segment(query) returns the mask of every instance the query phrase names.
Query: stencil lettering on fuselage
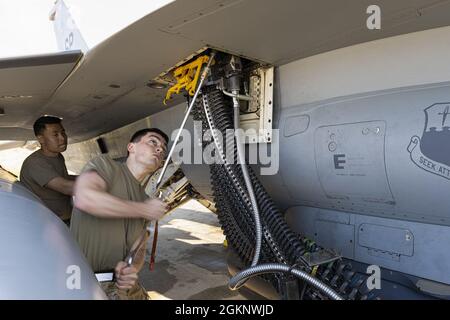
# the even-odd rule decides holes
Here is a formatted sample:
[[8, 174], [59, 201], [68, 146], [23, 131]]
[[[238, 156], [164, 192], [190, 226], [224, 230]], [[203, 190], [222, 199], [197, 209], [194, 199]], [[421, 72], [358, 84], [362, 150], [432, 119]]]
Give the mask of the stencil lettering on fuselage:
[[386, 123], [382, 121], [365, 122], [319, 127], [315, 132], [315, 158], [318, 176], [324, 193], [328, 198], [335, 199], [349, 200], [353, 202], [369, 202], [394, 204], [394, 200], [389, 187], [385, 164], [385, 143]]

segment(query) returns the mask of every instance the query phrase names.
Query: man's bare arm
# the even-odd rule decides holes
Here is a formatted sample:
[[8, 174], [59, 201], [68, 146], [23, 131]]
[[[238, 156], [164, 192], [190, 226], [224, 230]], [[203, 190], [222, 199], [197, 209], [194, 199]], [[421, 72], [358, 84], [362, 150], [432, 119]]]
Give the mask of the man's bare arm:
[[61, 177], [56, 177], [52, 179], [46, 184], [46, 187], [53, 190], [58, 192], [69, 196], [73, 195], [74, 185], [75, 182], [73, 180], [69, 180]]
[[144, 218], [150, 220], [155, 220], [160, 218], [166, 211], [166, 205], [161, 201], [157, 199], [148, 200], [144, 202], [135, 202], [121, 199], [107, 193], [107, 183], [94, 171], [90, 171], [82, 174], [76, 179], [74, 194], [74, 205], [81, 210], [99, 217], [110, 218]]

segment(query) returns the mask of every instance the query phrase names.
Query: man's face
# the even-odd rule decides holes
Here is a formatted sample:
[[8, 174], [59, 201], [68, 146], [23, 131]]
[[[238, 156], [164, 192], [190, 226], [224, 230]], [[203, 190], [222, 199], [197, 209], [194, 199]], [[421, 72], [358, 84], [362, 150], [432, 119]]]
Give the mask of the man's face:
[[45, 151], [52, 153], [57, 153], [64, 152], [67, 147], [67, 136], [63, 127], [61, 124], [46, 124], [44, 129], [41, 134], [37, 136], [38, 140], [40, 143], [42, 148]]
[[141, 137], [139, 141], [135, 143], [130, 143], [128, 151], [135, 154], [134, 155], [136, 162], [140, 163], [152, 170], [156, 170], [161, 167], [162, 163], [166, 156], [167, 150], [167, 146], [165, 141], [162, 136], [157, 133], [150, 132], [145, 135]]

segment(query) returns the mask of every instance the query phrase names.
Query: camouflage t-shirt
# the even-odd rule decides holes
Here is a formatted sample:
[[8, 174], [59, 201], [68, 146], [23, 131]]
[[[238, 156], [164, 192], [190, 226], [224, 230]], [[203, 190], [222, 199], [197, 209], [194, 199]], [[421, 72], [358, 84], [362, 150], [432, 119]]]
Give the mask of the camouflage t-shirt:
[[[128, 253], [132, 245], [140, 235], [146, 223], [145, 219], [133, 218], [101, 218], [87, 213], [75, 207], [72, 212], [72, 217], [70, 229], [92, 268], [95, 272], [112, 270], [119, 261], [123, 261]], [[104, 154], [93, 159], [87, 163], [82, 172], [92, 171], [96, 171], [102, 179], [106, 182], [107, 190], [109, 194], [122, 199], [131, 201], [144, 202], [147, 198], [144, 189], [132, 174], [125, 163], [121, 163], [113, 160]]]

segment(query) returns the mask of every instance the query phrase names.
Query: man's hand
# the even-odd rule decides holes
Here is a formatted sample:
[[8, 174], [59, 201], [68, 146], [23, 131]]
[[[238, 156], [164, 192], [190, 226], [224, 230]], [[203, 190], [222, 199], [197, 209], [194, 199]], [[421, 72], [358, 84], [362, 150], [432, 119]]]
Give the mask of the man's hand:
[[138, 278], [138, 271], [136, 267], [132, 265], [128, 267], [126, 263], [123, 261], [119, 261], [121, 262], [118, 262], [115, 268], [115, 279], [117, 288], [121, 289], [122, 290], [126, 290], [130, 289], [135, 285]]
[[156, 199], [151, 199], [147, 200], [141, 204], [141, 210], [142, 218], [149, 220], [157, 220], [161, 218], [167, 211], [168, 210], [167, 205], [167, 204], [160, 200], [155, 198]]

